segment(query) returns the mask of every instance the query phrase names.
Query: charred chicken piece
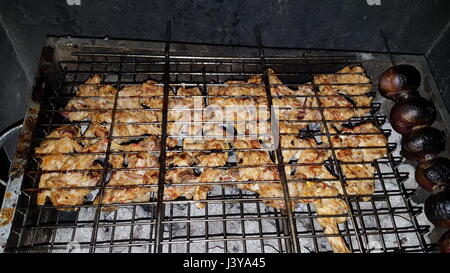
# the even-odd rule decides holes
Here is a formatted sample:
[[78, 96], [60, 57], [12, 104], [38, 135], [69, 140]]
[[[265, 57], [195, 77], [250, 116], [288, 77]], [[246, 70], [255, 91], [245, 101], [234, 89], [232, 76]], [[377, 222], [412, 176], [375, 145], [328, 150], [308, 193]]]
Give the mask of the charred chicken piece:
[[[103, 204], [123, 203], [142, 202], [150, 201], [151, 193], [157, 190], [157, 187], [145, 187], [142, 185], [157, 185], [159, 169], [157, 169], [158, 165], [157, 157], [145, 152], [141, 152], [134, 154], [116, 155], [112, 155], [110, 159], [113, 167], [120, 170], [114, 170], [108, 185], [116, 188], [106, 188], [101, 199]], [[100, 202], [100, 195], [98, 195], [94, 203], [97, 204]], [[141, 170], [135, 170], [140, 168], [144, 168]], [[154, 169], [148, 169], [152, 167]]]

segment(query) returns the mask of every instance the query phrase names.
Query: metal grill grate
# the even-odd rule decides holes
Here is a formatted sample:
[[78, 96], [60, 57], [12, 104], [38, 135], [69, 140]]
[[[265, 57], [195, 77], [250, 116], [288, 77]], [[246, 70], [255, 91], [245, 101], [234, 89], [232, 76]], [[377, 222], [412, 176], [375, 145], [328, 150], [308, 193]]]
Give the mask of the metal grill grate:
[[[313, 198], [289, 196], [288, 184], [307, 180], [287, 180], [284, 167], [300, 165], [296, 163], [284, 163], [281, 144], [275, 152], [276, 161], [271, 166], [278, 167], [281, 177], [280, 181], [250, 181], [261, 183], [282, 183], [287, 210], [279, 210], [266, 205], [262, 201], [272, 198], [263, 198], [254, 193], [235, 188], [215, 187], [209, 193], [204, 210], [196, 208], [193, 200], [163, 200], [164, 189], [168, 186], [165, 182], [165, 171], [170, 168], [190, 168], [166, 166], [166, 139], [180, 137], [167, 134], [169, 99], [169, 90], [180, 85], [199, 87], [202, 91], [204, 100], [213, 97], [207, 94], [207, 86], [220, 86], [226, 80], [245, 80], [252, 75], [261, 75], [264, 80], [269, 110], [273, 102], [266, 68], [273, 68], [286, 86], [294, 88], [307, 82], [313, 82], [314, 75], [331, 74], [345, 66], [354, 65], [364, 66], [365, 62], [355, 55], [335, 56], [313, 56], [307, 55], [286, 57], [276, 54], [276, 50], [265, 49], [257, 32], [258, 48], [253, 48], [254, 55], [250, 57], [237, 56], [211, 57], [171, 55], [169, 34], [162, 54], [150, 55], [130, 52], [122, 53], [95, 50], [73, 52], [70, 60], [61, 60], [55, 64], [56, 69], [45, 76], [45, 90], [30, 148], [36, 147], [52, 130], [69, 122], [57, 113], [68, 111], [63, 108], [75, 94], [75, 88], [93, 74], [103, 75], [103, 84], [112, 83], [119, 89], [126, 85], [139, 84], [148, 79], [160, 81], [164, 87], [164, 92], [162, 109], [145, 109], [145, 111], [162, 111], [162, 121], [134, 123], [161, 125], [161, 146], [154, 154], [159, 154], [160, 164], [158, 185], [141, 185], [158, 189], [149, 202], [126, 204], [99, 204], [87, 203], [77, 206], [67, 206], [76, 210], [59, 210], [54, 205], [37, 206], [35, 202], [40, 175], [46, 172], [39, 169], [40, 155], [30, 152], [10, 236], [5, 252], [66, 252], [74, 249], [81, 252], [312, 252], [330, 252], [326, 234], [314, 219], [328, 216], [318, 216], [311, 204], [299, 204], [292, 210], [288, 204], [293, 200]], [[393, 155], [398, 144], [390, 142], [385, 148], [389, 151], [388, 156], [373, 162], [338, 162], [334, 150], [356, 147], [333, 147], [330, 140], [333, 134], [327, 130], [323, 134], [319, 129], [308, 132], [316, 136], [324, 136], [328, 139], [333, 156], [329, 161], [322, 163], [337, 170], [337, 180], [341, 185], [350, 180], [374, 179], [376, 188], [369, 202], [358, 201], [361, 196], [348, 195], [345, 191], [341, 197], [349, 206], [348, 221], [341, 225], [341, 234], [351, 251], [358, 253], [375, 251], [386, 252], [400, 251], [405, 252], [428, 251], [428, 246], [423, 236], [429, 226], [419, 225], [415, 215], [421, 213], [420, 207], [413, 206], [409, 199], [415, 191], [404, 186], [408, 174], [397, 169], [403, 158]], [[376, 170], [374, 177], [349, 179], [344, 177], [340, 169], [342, 164], [371, 164]], [[390, 129], [383, 129], [387, 117], [379, 113], [380, 103], [373, 102], [369, 115], [342, 121], [352, 124], [370, 121], [377, 125], [387, 137], [392, 133]], [[107, 184], [111, 171], [121, 170], [106, 164], [102, 169], [90, 171], [103, 173], [101, 185], [87, 188], [98, 190], [101, 197], [106, 189], [118, 187]], [[320, 85], [314, 84], [314, 97], [317, 101], [323, 118], [316, 120], [302, 120], [302, 122], [320, 123], [325, 128], [338, 120], [326, 120], [317, 90]], [[105, 153], [93, 153], [105, 157], [107, 162], [110, 155], [134, 152], [118, 152], [110, 149], [112, 138], [128, 138], [110, 133], [108, 139], [108, 147]], [[119, 122], [115, 121], [118, 97], [116, 93], [112, 109], [108, 109], [112, 114], [110, 132]], [[238, 182], [210, 181], [209, 185], [224, 185]], [[110, 207], [117, 207], [115, 211], [105, 210]], [[186, 182], [177, 185], [195, 185]], [[89, 122], [76, 122], [82, 126]], [[237, 151], [231, 148], [222, 152]], [[368, 149], [375, 147], [358, 147]]]

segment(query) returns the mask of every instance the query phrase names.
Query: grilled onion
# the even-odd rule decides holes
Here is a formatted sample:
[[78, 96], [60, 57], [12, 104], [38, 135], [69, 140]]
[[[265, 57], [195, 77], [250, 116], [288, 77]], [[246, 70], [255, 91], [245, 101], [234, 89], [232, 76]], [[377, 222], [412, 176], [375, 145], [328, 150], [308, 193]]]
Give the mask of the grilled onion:
[[434, 104], [430, 101], [420, 96], [416, 95], [411, 96], [403, 97], [398, 98], [398, 99], [392, 108], [390, 114], [390, 121], [394, 130], [401, 134], [406, 134], [415, 129], [424, 127], [429, 126], [435, 121], [437, 112]]
[[437, 193], [430, 195], [425, 202], [424, 208], [425, 214], [428, 220], [436, 226], [438, 227], [450, 229], [450, 192], [449, 187]]
[[406, 158], [410, 160], [423, 161], [432, 159], [445, 148], [445, 133], [437, 129], [430, 127], [426, 127], [424, 128], [418, 129], [411, 132], [410, 134], [403, 136], [401, 143], [402, 148], [400, 154]]
[[414, 66], [408, 65], [396, 65], [391, 67], [384, 71], [379, 80], [378, 85], [380, 94], [384, 97], [390, 99], [396, 99], [400, 94], [405, 93], [415, 93], [421, 82], [421, 77], [420, 73]]
[[423, 162], [418, 165], [415, 172], [415, 178], [417, 182], [420, 186], [426, 190], [431, 191], [437, 186], [442, 185], [446, 185], [450, 186], [450, 159], [448, 159], [443, 157], [439, 157], [432, 160]]
[[440, 238], [438, 244], [440, 253], [450, 253], [450, 230], [449, 230], [443, 234]]

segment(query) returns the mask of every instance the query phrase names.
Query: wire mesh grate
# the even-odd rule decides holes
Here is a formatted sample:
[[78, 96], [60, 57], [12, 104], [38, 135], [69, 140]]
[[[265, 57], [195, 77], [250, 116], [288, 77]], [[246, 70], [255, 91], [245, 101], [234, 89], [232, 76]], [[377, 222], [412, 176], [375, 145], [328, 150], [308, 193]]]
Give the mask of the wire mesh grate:
[[[69, 122], [61, 113], [71, 112], [64, 107], [76, 96], [76, 89], [95, 73], [103, 76], [102, 84], [112, 84], [118, 89], [131, 85], [139, 85], [148, 80], [157, 81], [164, 89], [164, 95], [155, 96], [162, 100], [161, 106], [156, 108], [120, 109], [118, 102], [129, 97], [116, 94], [110, 97], [86, 97], [93, 99], [109, 99], [105, 107], [97, 109], [72, 110], [75, 112], [108, 112], [111, 116], [110, 122], [104, 123], [112, 133], [117, 125], [155, 125], [160, 130], [161, 144], [150, 153], [159, 156], [160, 167], [139, 168], [135, 170], [159, 170], [158, 184], [138, 185], [151, 190], [149, 201], [129, 203], [96, 203], [91, 200], [80, 205], [58, 206], [49, 203], [36, 205], [40, 177], [49, 172], [41, 169], [39, 165], [44, 154], [30, 153], [9, 241], [6, 250], [10, 252], [167, 252], [171, 253], [220, 252], [239, 253], [332, 252], [327, 238], [342, 236], [351, 252], [415, 252], [428, 250], [423, 235], [426, 227], [420, 226], [415, 217], [422, 210], [412, 205], [408, 198], [415, 192], [402, 185], [409, 175], [397, 169], [403, 158], [393, 155], [398, 144], [390, 142], [381, 147], [333, 147], [333, 124], [344, 123], [355, 125], [370, 121], [382, 130], [377, 134], [390, 135], [391, 129], [385, 129], [386, 117], [379, 113], [380, 103], [372, 102], [369, 107], [352, 106], [351, 109], [369, 109], [368, 114], [343, 120], [325, 118], [324, 110], [341, 108], [321, 106], [321, 99], [328, 96], [317, 92], [324, 84], [314, 84], [314, 77], [320, 75], [332, 75], [345, 66], [366, 66], [364, 62], [354, 56], [315, 56], [285, 57], [265, 52], [260, 38], [253, 57], [235, 56], [219, 57], [179, 56], [170, 51], [168, 41], [158, 55], [145, 55], [132, 53], [111, 53], [98, 50], [86, 52], [79, 51], [72, 54], [73, 60], [61, 60], [55, 64], [55, 70], [49, 78], [31, 145], [36, 148], [56, 128], [66, 124], [89, 125], [87, 121]], [[317, 106], [305, 107], [321, 112], [320, 119], [290, 120], [279, 120], [284, 122], [321, 124], [325, 130], [313, 128], [295, 133], [283, 132], [280, 137], [304, 134], [327, 141], [331, 146], [323, 149], [331, 152], [333, 156], [323, 163], [302, 163], [286, 161], [283, 155], [286, 151], [301, 151], [309, 148], [287, 148], [279, 145], [272, 155], [272, 163], [262, 166], [278, 168], [280, 179], [263, 181], [208, 181], [204, 184], [214, 186], [208, 193], [204, 208], [196, 208], [198, 201], [181, 198], [165, 201], [162, 197], [169, 186], [165, 176], [166, 171], [179, 168], [196, 169], [207, 166], [169, 166], [165, 153], [177, 153], [190, 150], [171, 149], [166, 143], [181, 136], [167, 132], [169, 125], [180, 121], [170, 119], [170, 111], [184, 111], [170, 108], [171, 100], [188, 96], [173, 95], [173, 91], [180, 87], [199, 87], [201, 95], [190, 96], [206, 103], [213, 98], [241, 97], [208, 94], [208, 88], [224, 86], [227, 80], [244, 81], [253, 76], [260, 76], [265, 80], [261, 87], [267, 92], [261, 97], [268, 100], [267, 107], [271, 110], [272, 100], [277, 99], [269, 90], [277, 84], [269, 83], [267, 68], [273, 69], [283, 85], [293, 89], [313, 83], [314, 94], [298, 96], [317, 101]], [[312, 182], [310, 178], [292, 179], [282, 174], [286, 169], [305, 165], [326, 166], [338, 174], [332, 178], [317, 179], [313, 182], [340, 182], [345, 193], [338, 196], [289, 196], [290, 184]], [[118, 151], [111, 148], [112, 141], [116, 139], [142, 140], [152, 136], [123, 136], [109, 133], [107, 148], [101, 152], [88, 152], [82, 154], [98, 156], [103, 159], [103, 165], [94, 169], [76, 169], [72, 172], [97, 173], [101, 179], [97, 185], [84, 187], [97, 193], [102, 201], [107, 190], [121, 187], [107, 184], [112, 174], [129, 168], [115, 167], [107, 163], [116, 155], [136, 154], [136, 151]], [[318, 218], [330, 218], [337, 215], [319, 215], [308, 199], [324, 199], [337, 198], [345, 201], [349, 208], [348, 220], [340, 224], [340, 234], [327, 234], [317, 222]], [[387, 156], [371, 161], [341, 162], [334, 152], [345, 149], [373, 149], [387, 148]], [[263, 197], [253, 192], [227, 186], [247, 183], [280, 183], [283, 187], [283, 197]], [[162, 116], [154, 121], [130, 122], [117, 121], [117, 112], [134, 110], [142, 112], [160, 112]], [[375, 181], [374, 193], [369, 196], [347, 194], [344, 183], [369, 179]], [[356, 178], [344, 177], [341, 167], [353, 164], [373, 167], [376, 172], [372, 177]], [[285, 209], [278, 209], [265, 204], [273, 200], [285, 202]], [[233, 152], [262, 149], [238, 149], [232, 147], [208, 152]], [[218, 166], [214, 169], [228, 169], [250, 167], [262, 167], [258, 164], [246, 166]], [[99, 137], [77, 137], [79, 141], [99, 140]], [[182, 181], [176, 186], [194, 186], [192, 182]], [[376, 96], [372, 90], [363, 96]], [[297, 202], [296, 207], [289, 207], [291, 201]], [[352, 136], [366, 133], [348, 133]], [[361, 201], [365, 197], [370, 200]]]

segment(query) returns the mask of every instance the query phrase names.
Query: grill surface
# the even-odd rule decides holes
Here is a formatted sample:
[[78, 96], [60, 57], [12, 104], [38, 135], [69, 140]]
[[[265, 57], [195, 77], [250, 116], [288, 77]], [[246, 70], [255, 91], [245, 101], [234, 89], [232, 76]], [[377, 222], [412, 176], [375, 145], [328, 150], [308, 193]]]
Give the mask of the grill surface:
[[[313, 75], [333, 73], [348, 65], [362, 65], [373, 80], [391, 63], [387, 54], [304, 50], [293, 50], [264, 48], [257, 32], [258, 48], [223, 47], [177, 44], [169, 44], [170, 35], [165, 43], [125, 42], [76, 39], [50, 39], [42, 57], [40, 71], [12, 170], [8, 191], [12, 195], [3, 203], [3, 211], [9, 207], [16, 207], [9, 220], [3, 223], [2, 232], [10, 235], [2, 250], [9, 252], [195, 252], [331, 252], [322, 228], [313, 220], [318, 217], [311, 204], [298, 204], [294, 209], [278, 210], [265, 205], [257, 194], [235, 188], [215, 187], [208, 195], [204, 209], [197, 209], [192, 200], [163, 200], [165, 181], [166, 138], [175, 137], [167, 135], [168, 92], [170, 88], [182, 84], [199, 87], [206, 99], [212, 97], [207, 94], [207, 86], [219, 85], [226, 80], [244, 80], [253, 75], [263, 75], [270, 108], [272, 98], [266, 68], [273, 68], [286, 86], [293, 87], [312, 81]], [[35, 202], [40, 175], [44, 172], [39, 169], [39, 156], [31, 151], [54, 129], [68, 122], [58, 114], [75, 94], [74, 89], [94, 73], [103, 75], [103, 83], [112, 83], [119, 89], [125, 85], [139, 84], [148, 79], [160, 81], [164, 87], [162, 122], [150, 122], [137, 124], [160, 124], [162, 135], [160, 151], [159, 185], [147, 185], [142, 187], [159, 187], [150, 202], [127, 204], [86, 204], [75, 206], [76, 210], [59, 210], [53, 205], [37, 206]], [[416, 191], [407, 182], [410, 173], [398, 169], [403, 161], [398, 155], [397, 142], [388, 142], [388, 157], [377, 160], [372, 164], [376, 170], [375, 176], [367, 179], [374, 179], [376, 188], [371, 200], [367, 202], [357, 201], [360, 196], [340, 195], [350, 207], [348, 221], [341, 225], [341, 233], [352, 252], [421, 252], [430, 250], [430, 245], [424, 235], [430, 228], [415, 217], [423, 211], [410, 200]], [[390, 140], [399, 138], [386, 122], [381, 99], [377, 97], [371, 107], [370, 115], [349, 120], [352, 125], [371, 120]], [[291, 181], [286, 179], [283, 168], [296, 163], [283, 163], [280, 146], [274, 152], [281, 181], [262, 181], [257, 183], [282, 183], [286, 205], [296, 198], [288, 195], [288, 183], [305, 181]], [[343, 178], [340, 168], [343, 163], [336, 160], [335, 149], [329, 141], [333, 157], [325, 164], [337, 171], [340, 184], [352, 179]], [[103, 179], [99, 186], [89, 188], [98, 189], [101, 196], [106, 188], [115, 188], [107, 185], [108, 175], [115, 169], [107, 165], [102, 169]], [[110, 149], [111, 140], [116, 137], [110, 134], [108, 148], [102, 155], [108, 159], [109, 155], [126, 152], [115, 152]], [[329, 140], [331, 136], [327, 129], [324, 135], [318, 128], [308, 133], [318, 136], [325, 135]], [[117, 94], [112, 113], [111, 130], [117, 123], [114, 118], [117, 108]], [[308, 121], [324, 125], [337, 122], [323, 119]], [[323, 113], [317, 89], [314, 96], [319, 103], [318, 109]], [[211, 185], [227, 184], [222, 181], [211, 181]], [[113, 211], [104, 210], [110, 206], [118, 207]], [[412, 63], [416, 56], [405, 56]], [[176, 185], [195, 185], [187, 182]], [[376, 88], [372, 87], [374, 97]], [[366, 162], [353, 163], [370, 164]]]

